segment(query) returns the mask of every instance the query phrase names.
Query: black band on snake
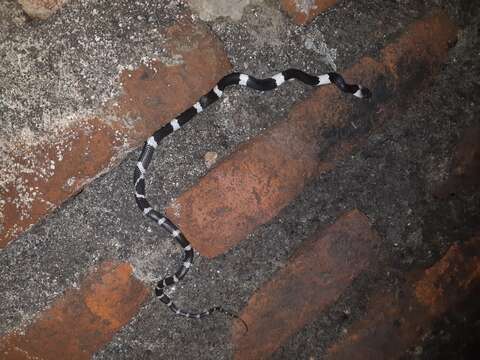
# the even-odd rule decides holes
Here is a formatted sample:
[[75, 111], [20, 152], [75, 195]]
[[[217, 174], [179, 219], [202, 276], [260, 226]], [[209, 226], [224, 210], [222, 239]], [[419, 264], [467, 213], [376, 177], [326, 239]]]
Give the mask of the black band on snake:
[[232, 85], [240, 85], [249, 87], [256, 90], [263, 91], [272, 90], [288, 80], [296, 79], [308, 85], [315, 86], [334, 84], [343, 92], [351, 94], [358, 98], [368, 98], [372, 95], [369, 90], [359, 85], [347, 84], [340, 74], [333, 72], [318, 76], [313, 76], [297, 69], [288, 69], [269, 78], [261, 79], [237, 72], [224, 76], [213, 89], [203, 96], [192, 106], [155, 132], [145, 143], [134, 172], [135, 199], [141, 211], [175, 238], [183, 250], [183, 258], [182, 263], [174, 275], [166, 277], [157, 283], [155, 290], [156, 295], [174, 314], [190, 318], [203, 318], [215, 312], [220, 312], [232, 317], [239, 319], [237, 315], [218, 306], [199, 312], [186, 311], [178, 308], [165, 292], [165, 288], [179, 282], [187, 273], [193, 262], [194, 252], [189, 242], [179, 229], [163, 214], [154, 209], [146, 199], [145, 186], [145, 175], [155, 150], [161, 140], [184, 125], [192, 118], [221, 97], [226, 87]]

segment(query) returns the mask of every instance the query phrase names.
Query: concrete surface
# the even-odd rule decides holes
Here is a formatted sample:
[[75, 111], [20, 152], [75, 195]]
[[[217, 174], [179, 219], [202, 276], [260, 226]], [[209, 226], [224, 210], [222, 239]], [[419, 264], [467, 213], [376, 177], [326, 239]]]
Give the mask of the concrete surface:
[[[467, 1], [341, 1], [326, 13], [320, 15], [307, 27], [298, 27], [282, 14], [277, 3], [272, 1], [246, 6], [237, 21], [221, 16], [208, 24], [223, 42], [235, 70], [265, 77], [287, 67], [297, 67], [313, 73], [323, 73], [331, 70], [333, 63], [340, 72], [364, 55], [374, 54], [403, 28], [439, 3], [444, 4], [452, 16], [464, 29], [443, 70], [428, 87], [412, 90], [412, 99], [393, 114], [395, 121], [386, 120], [382, 128], [370, 136], [364, 149], [339, 163], [334, 171], [322, 175], [272, 221], [260, 227], [244, 241], [225, 254], [213, 259], [198, 258], [189, 275], [173, 291], [178, 304], [196, 308], [218, 304], [241, 310], [253, 291], [283, 265], [291, 252], [319, 227], [329, 225], [344, 211], [358, 208], [370, 219], [383, 240], [379, 256], [383, 265], [374, 272], [362, 275], [327, 312], [295, 335], [273, 357], [277, 359], [318, 358], [342, 332], [345, 325], [359, 317], [365, 300], [377, 287], [396, 288], [404, 271], [433, 264], [452, 242], [467, 239], [480, 221], [480, 194], [476, 191], [458, 192], [444, 200], [433, 198], [433, 190], [447, 178], [454, 148], [468, 128], [478, 123], [480, 80], [478, 10]], [[87, 269], [107, 259], [127, 260], [134, 265], [135, 276], [148, 283], [170, 272], [178, 262], [179, 251], [175, 244], [140, 214], [131, 195], [131, 180], [138, 149], [116, 168], [98, 179], [44, 220], [0, 252], [0, 334], [28, 325], [38, 312], [46, 308], [67, 288], [75, 288]], [[161, 209], [207, 172], [202, 155], [213, 150], [222, 157], [234, 151], [237, 145], [269, 127], [286, 114], [293, 103], [304, 98], [310, 89], [297, 83], [291, 83], [274, 92], [262, 94], [246, 89], [231, 89], [225, 98], [200, 115], [182, 131], [166, 139], [157, 151], [148, 182], [151, 198]], [[132, 321], [114, 336], [113, 341], [95, 355], [95, 359], [227, 359], [232, 357], [228, 319], [218, 315], [199, 322], [173, 317], [163, 304], [151, 297]], [[49, 100], [61, 95], [66, 106], [77, 91], [88, 91], [92, 102], [84, 104], [86, 112], [103, 98], [79, 79], [72, 79], [72, 89], [55, 89], [55, 79], [42, 78], [42, 67], [47, 64], [39, 57], [37, 78], [22, 79], [20, 75], [0, 68], [1, 80], [51, 84], [52, 94], [42, 92], [7, 94], [7, 101], [34, 102], [41, 111], [33, 111], [28, 122], [16, 122], [16, 113], [2, 110], [2, 126], [10, 136], [17, 136], [25, 126], [47, 133], [55, 126], [55, 113], [68, 113], [68, 107], [60, 109]], [[32, 27], [51, 27], [52, 37], [69, 21], [75, 21], [76, 11], [117, 11], [124, 16], [144, 16], [139, 32], [146, 31], [150, 17], [167, 21], [180, 1], [170, 1], [163, 5], [170, 10], [159, 13], [155, 2], [144, 0], [141, 15], [116, 2], [100, 5], [80, 0], [81, 6], [67, 4], [46, 23], [32, 23]], [[108, 52], [109, 46], [97, 45], [90, 31], [81, 36], [84, 46], [74, 51], [66, 42], [63, 51], [66, 66], [75, 66], [79, 53]], [[9, 46], [8, 29], [26, 21], [12, 2], [1, 0], [0, 11], [15, 15], [11, 20], [0, 20], [0, 46]], [[145, 43], [145, 54], [129, 53], [128, 38], [118, 44], [130, 62], [156, 52], [159, 46], [145, 33], [137, 39]], [[110, 83], [113, 69], [84, 69], [84, 77], [94, 79], [100, 88]], [[429, 344], [429, 352], [436, 353], [435, 344]], [[41, 44], [31, 44], [42, 54]], [[90, 25], [96, 27], [96, 18], [92, 16]], [[427, 351], [418, 356], [429, 359]]]

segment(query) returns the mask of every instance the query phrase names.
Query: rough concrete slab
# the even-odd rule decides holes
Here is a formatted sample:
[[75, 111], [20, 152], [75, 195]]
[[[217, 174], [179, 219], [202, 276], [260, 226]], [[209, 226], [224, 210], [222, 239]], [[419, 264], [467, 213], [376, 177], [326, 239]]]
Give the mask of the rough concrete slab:
[[211, 21], [221, 17], [227, 17], [234, 21], [240, 20], [246, 7], [252, 4], [258, 4], [262, 2], [262, 0], [239, 0], [235, 1], [223, 0], [188, 0], [188, 4], [194, 12], [198, 14], [201, 19], [205, 21]]
[[21, 7], [17, 2], [13, 1], [2, 1], [0, 4], [0, 39], [3, 40], [11, 31], [15, 31], [16, 27], [21, 27], [27, 20], [26, 16]]
[[372, 298], [365, 317], [347, 329], [349, 334], [329, 349], [326, 359], [401, 359], [409, 355], [409, 350], [416, 345], [420, 344], [423, 336], [427, 333], [433, 322], [439, 318], [449, 309], [460, 303], [476, 288], [480, 285], [480, 234], [477, 234], [464, 244], [454, 244], [440, 260], [420, 275], [413, 273], [407, 275], [408, 280], [397, 293], [397, 297], [390, 293], [378, 295]]
[[[247, 237], [256, 227], [269, 221], [297, 196], [311, 179], [319, 175], [326, 165], [320, 162], [341, 131], [355, 133], [349, 126], [351, 122], [356, 123], [356, 132], [368, 132], [376, 126], [368, 121], [382, 104], [389, 100], [403, 98], [409, 95], [412, 86], [419, 85], [437, 72], [441, 64], [446, 60], [449, 47], [455, 42], [457, 29], [445, 12], [437, 12], [411, 25], [400, 38], [382, 50], [379, 61], [366, 57], [353, 67], [344, 72], [345, 77], [355, 84], [361, 82], [375, 94], [370, 102], [348, 99], [334, 87], [325, 87], [314, 90], [309, 98], [293, 108], [286, 119], [244, 145], [240, 149], [222, 162], [194, 186], [174, 201], [167, 210], [167, 215], [175, 221], [201, 254], [210, 257], [219, 255]], [[204, 227], [207, 223], [215, 226]]]
[[111, 168], [132, 149], [144, 141], [148, 136], [210, 89], [231, 68], [221, 45], [204, 24], [191, 20], [191, 14], [179, 4], [162, 4], [118, 2], [112, 11], [106, 2], [87, 2], [71, 4], [49, 21], [37, 24], [34, 32], [30, 23], [12, 29], [0, 47], [1, 59], [0, 72], [5, 80], [0, 85], [1, 130], [0, 135], [0, 165], [3, 170], [0, 176], [0, 248], [4, 246], [82, 188], [100, 174]]
[[442, 184], [437, 187], [434, 191], [435, 196], [445, 199], [450, 196], [454, 196], [459, 192], [479, 189], [480, 185], [480, 126], [475, 126], [465, 131], [461, 141], [457, 146], [455, 153], [449, 178]]
[[269, 282], [262, 284], [252, 297], [240, 315], [250, 328], [247, 333], [239, 323], [235, 328], [233, 338], [235, 346], [235, 359], [256, 359], [267, 358], [284, 343], [290, 336], [298, 331], [335, 301], [360, 273], [375, 261], [375, 249], [379, 241], [378, 235], [371, 229], [368, 219], [356, 209], [339, 217], [335, 223], [325, 229], [320, 230], [302, 244], [282, 269], [277, 272]]
[[132, 276], [132, 267], [126, 263], [105, 262], [99, 268], [92, 271], [82, 282], [79, 289], [70, 289], [47, 310], [38, 316], [34, 323], [22, 332], [10, 334], [0, 339], [0, 353], [3, 359], [41, 359], [45, 360], [66, 358], [74, 360], [91, 359], [93, 353], [110, 340], [113, 334], [129, 321], [150, 294], [149, 289]]
[[[380, 129], [369, 136], [365, 144], [311, 184], [273, 220], [264, 225], [227, 253], [212, 260], [198, 257], [186, 280], [178, 284], [171, 294], [179, 304], [196, 310], [218, 303], [234, 311], [242, 308], [256, 289], [282, 267], [295, 249], [318, 228], [334, 222], [337, 215], [357, 207], [367, 215], [383, 238], [378, 256], [383, 265], [378, 271], [360, 277], [328, 310], [291, 338], [273, 355], [274, 359], [319, 357], [341, 336], [348, 325], [363, 315], [366, 300], [378, 291], [397, 288], [405, 271], [432, 266], [447, 250], [453, 239], [460, 241], [471, 238], [472, 224], [479, 224], [479, 197], [473, 192], [466, 191], [441, 201], [432, 197], [432, 189], [448, 178], [455, 147], [466, 129], [475, 124], [480, 110], [477, 98], [478, 68], [478, 37], [474, 3], [467, 1], [442, 1], [453, 18], [463, 27], [459, 41], [450, 52], [448, 62], [430, 86], [412, 89], [412, 98], [403, 104], [400, 111], [379, 114], [384, 120]], [[0, 332], [4, 334], [27, 326], [68, 288], [76, 287], [89, 269], [109, 259], [120, 259], [133, 263], [135, 276], [150, 284], [177, 266], [180, 252], [167, 235], [160, 232], [140, 215], [131, 196], [132, 171], [139, 152], [135, 151], [110, 172], [96, 179], [79, 195], [67, 202], [0, 252]], [[260, 76], [270, 75], [289, 66], [302, 68], [316, 74], [331, 70], [325, 55], [316, 51], [326, 46], [339, 70], [347, 68], [367, 54], [375, 54], [410, 23], [421, 17], [435, 1], [401, 1], [359, 0], [341, 2], [326, 13], [319, 14], [306, 28], [297, 26], [281, 13], [278, 2], [267, 1], [261, 5], [246, 7], [240, 21], [218, 18], [208, 24], [222, 40], [235, 70], [243, 71]], [[148, 187], [153, 202], [161, 209], [208, 171], [203, 159], [210, 150], [222, 158], [235, 151], [238, 144], [255, 136], [285, 117], [294, 102], [303, 100], [311, 89], [293, 83], [273, 93], [260, 94], [246, 89], [231, 89], [223, 100], [198, 116], [185, 129], [166, 139], [152, 163]], [[132, 320], [116, 334], [111, 342], [94, 355], [94, 359], [171, 359], [179, 358], [230, 359], [233, 354], [230, 341], [230, 321], [219, 315], [196, 322], [178, 318], [152, 297]], [[461, 358], [468, 336], [462, 336], [457, 343], [449, 342], [447, 335], [453, 330], [451, 317], [440, 325], [438, 334], [419, 357], [431, 360], [441, 349], [439, 342], [458, 345], [452, 358]], [[468, 323], [457, 322], [459, 326], [474, 324], [478, 318], [468, 316]], [[156, 15], [148, 6], [145, 11], [149, 15]]]

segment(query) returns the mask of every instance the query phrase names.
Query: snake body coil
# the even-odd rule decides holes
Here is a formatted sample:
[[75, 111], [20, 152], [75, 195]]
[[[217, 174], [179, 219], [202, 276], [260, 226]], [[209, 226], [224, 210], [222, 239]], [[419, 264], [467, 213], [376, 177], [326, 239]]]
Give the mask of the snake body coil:
[[168, 232], [176, 240], [183, 250], [183, 258], [182, 263], [174, 275], [166, 277], [157, 283], [154, 294], [176, 314], [189, 318], [202, 318], [214, 312], [220, 312], [238, 319], [238, 316], [218, 306], [199, 312], [192, 312], [183, 310], [177, 307], [167, 294], [165, 294], [164, 289], [178, 282], [185, 276], [192, 264], [195, 252], [189, 242], [179, 229], [163, 214], [154, 209], [146, 198], [145, 185], [145, 174], [150, 164], [155, 150], [161, 140], [184, 125], [197, 114], [221, 97], [226, 87], [233, 85], [246, 86], [256, 90], [263, 91], [272, 90], [289, 80], [296, 79], [308, 85], [315, 86], [334, 84], [342, 91], [359, 98], [368, 98], [372, 95], [369, 90], [359, 85], [347, 84], [340, 74], [333, 72], [318, 76], [313, 76], [297, 69], [288, 69], [269, 78], [262, 79], [236, 72], [224, 76], [213, 89], [203, 96], [192, 106], [155, 132], [145, 143], [134, 172], [135, 199], [138, 206], [143, 213]]

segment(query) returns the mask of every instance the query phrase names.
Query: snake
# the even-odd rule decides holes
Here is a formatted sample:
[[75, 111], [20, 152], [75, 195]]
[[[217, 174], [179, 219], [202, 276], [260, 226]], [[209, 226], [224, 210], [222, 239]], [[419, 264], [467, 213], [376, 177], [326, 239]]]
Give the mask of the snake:
[[152, 220], [172, 236], [183, 250], [183, 257], [180, 265], [175, 273], [158, 281], [155, 287], [155, 294], [161, 302], [165, 304], [172, 312], [179, 316], [196, 319], [200, 319], [216, 312], [220, 312], [236, 319], [240, 319], [248, 330], [246, 323], [236, 314], [219, 306], [214, 306], [202, 311], [189, 311], [179, 308], [165, 292], [166, 289], [182, 280], [192, 266], [194, 255], [193, 247], [178, 227], [162, 213], [153, 208], [146, 196], [146, 172], [152, 160], [155, 151], [161, 140], [182, 127], [197, 114], [222, 97], [226, 88], [233, 85], [238, 85], [261, 91], [269, 91], [278, 87], [287, 81], [295, 79], [312, 87], [333, 84], [341, 91], [352, 95], [357, 98], [366, 99], [372, 97], [369, 89], [360, 85], [347, 83], [341, 75], [335, 72], [330, 72], [319, 76], [311, 75], [299, 69], [290, 68], [267, 78], [260, 79], [253, 76], [238, 72], [234, 72], [224, 76], [209, 92], [199, 98], [197, 102], [153, 133], [146, 141], [136, 164], [134, 172], [134, 179], [135, 199], [138, 206], [145, 216]]

